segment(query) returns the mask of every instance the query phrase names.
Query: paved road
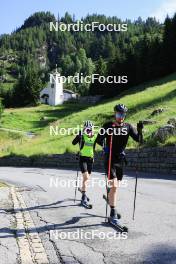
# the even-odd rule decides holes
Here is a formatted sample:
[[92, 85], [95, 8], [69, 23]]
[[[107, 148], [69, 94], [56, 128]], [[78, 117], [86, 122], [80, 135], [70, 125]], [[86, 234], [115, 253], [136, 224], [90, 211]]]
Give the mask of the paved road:
[[[135, 221], [132, 220], [132, 215], [134, 191], [134, 176], [131, 172], [124, 176], [125, 182], [120, 186], [118, 206], [119, 211], [122, 215], [122, 223], [129, 227], [129, 233], [126, 240], [126, 235], [117, 234], [116, 231], [104, 223], [105, 205], [102, 195], [105, 189], [100, 186], [105, 184], [99, 181], [104, 179], [104, 175], [100, 173], [93, 173], [94, 184], [93, 188], [89, 187], [88, 194], [94, 206], [92, 210], [87, 210], [79, 206], [80, 193], [78, 193], [76, 203], [73, 202], [74, 192], [73, 186], [76, 172], [71, 170], [42, 169], [34, 168], [6, 168], [0, 167], [0, 180], [5, 181], [12, 185], [16, 186], [14, 193], [10, 194], [9, 199], [4, 206], [8, 207], [7, 202], [11, 203], [10, 199], [12, 198], [15, 205], [15, 212], [8, 214], [8, 210], [4, 210], [8, 217], [13, 217], [11, 228], [2, 228], [3, 223], [1, 221], [0, 230], [0, 249], [2, 250], [1, 244], [5, 243], [4, 240], [8, 238], [11, 243], [6, 253], [10, 255], [10, 246], [12, 245], [14, 251], [20, 250], [15, 257], [9, 262], [5, 261], [1, 264], [8, 263], [17, 263], [23, 251], [18, 249], [20, 245], [19, 241], [26, 235], [24, 228], [19, 230], [20, 235], [16, 245], [13, 245], [14, 241], [12, 236], [12, 232], [18, 237], [18, 232], [15, 234], [13, 227], [13, 219], [19, 212], [24, 216], [17, 215], [17, 230], [28, 222], [27, 240], [30, 239], [29, 246], [30, 252], [33, 241], [37, 240], [37, 245], [41, 243], [40, 250], [41, 256], [47, 259], [46, 263], [61, 263], [102, 264], [106, 263], [127, 264], [149, 263], [172, 264], [176, 263], [176, 179], [173, 175], [167, 176], [163, 176], [140, 174], [138, 185], [136, 216]], [[38, 262], [26, 262], [24, 257], [24, 263], [45, 263], [39, 258]], [[3, 209], [1, 204], [1, 211], [3, 214]], [[17, 207], [23, 207], [22, 211]], [[32, 250], [36, 253], [36, 247]]]

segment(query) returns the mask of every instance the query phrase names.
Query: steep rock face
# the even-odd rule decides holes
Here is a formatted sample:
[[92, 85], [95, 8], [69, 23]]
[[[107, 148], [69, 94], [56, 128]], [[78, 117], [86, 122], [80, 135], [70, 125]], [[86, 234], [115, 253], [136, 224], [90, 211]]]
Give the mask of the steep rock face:
[[45, 44], [39, 49], [37, 49], [36, 54], [36, 59], [40, 66], [40, 68], [45, 69], [47, 65], [47, 44]]

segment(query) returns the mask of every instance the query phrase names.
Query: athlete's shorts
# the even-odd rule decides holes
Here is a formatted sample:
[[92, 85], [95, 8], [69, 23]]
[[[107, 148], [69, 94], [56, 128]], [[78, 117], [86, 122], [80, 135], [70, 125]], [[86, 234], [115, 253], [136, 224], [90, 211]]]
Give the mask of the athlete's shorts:
[[91, 174], [93, 166], [93, 158], [82, 156], [80, 156], [79, 165], [80, 163], [80, 169], [82, 173], [89, 172], [87, 173]]
[[[124, 162], [121, 160], [117, 160], [119, 161], [112, 161], [111, 163], [110, 178], [110, 179], [114, 179], [116, 178], [120, 181], [122, 180], [123, 176], [123, 170]], [[104, 163], [105, 167], [105, 171], [108, 176], [108, 173], [109, 161], [108, 157], [105, 157], [105, 165]]]

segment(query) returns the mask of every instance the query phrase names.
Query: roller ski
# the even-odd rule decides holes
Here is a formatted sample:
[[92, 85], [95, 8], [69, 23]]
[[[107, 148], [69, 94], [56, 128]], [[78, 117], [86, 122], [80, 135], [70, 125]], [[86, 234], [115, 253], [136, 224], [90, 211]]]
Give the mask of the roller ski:
[[127, 233], [128, 232], [128, 228], [125, 226], [123, 226], [119, 223], [118, 218], [114, 217], [108, 217], [108, 223], [112, 226], [118, 230], [116, 231], [120, 231], [121, 233], [126, 232]]
[[81, 206], [82, 206], [87, 209], [92, 209], [93, 207], [91, 203], [90, 205], [86, 199], [83, 200], [82, 198], [81, 202]]

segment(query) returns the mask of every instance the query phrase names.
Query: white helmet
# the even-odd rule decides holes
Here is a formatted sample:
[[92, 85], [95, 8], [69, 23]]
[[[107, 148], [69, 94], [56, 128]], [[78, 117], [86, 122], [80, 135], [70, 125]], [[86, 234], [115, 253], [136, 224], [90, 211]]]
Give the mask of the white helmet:
[[87, 128], [92, 129], [93, 127], [94, 126], [92, 121], [88, 120], [86, 122], [85, 120], [84, 127], [85, 128]]

